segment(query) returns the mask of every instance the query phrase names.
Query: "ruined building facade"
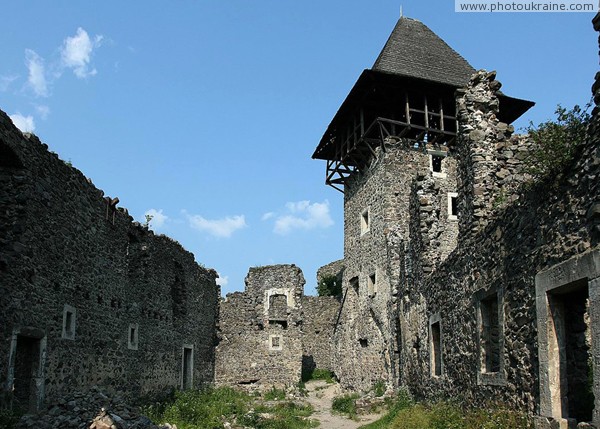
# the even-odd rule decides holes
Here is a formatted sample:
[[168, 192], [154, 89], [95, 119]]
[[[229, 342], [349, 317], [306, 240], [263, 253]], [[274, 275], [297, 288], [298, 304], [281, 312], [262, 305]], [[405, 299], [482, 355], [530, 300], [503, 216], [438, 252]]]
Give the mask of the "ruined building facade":
[[530, 145], [525, 137], [513, 136], [511, 123], [533, 104], [503, 94], [494, 73], [477, 72], [421, 22], [401, 17], [373, 68], [364, 71], [330, 124], [313, 157], [327, 161], [326, 183], [344, 193], [345, 224], [343, 285], [344, 290], [334, 336], [334, 371], [346, 388], [366, 391], [382, 380], [391, 388], [406, 386], [419, 397], [454, 397], [473, 405], [495, 399], [537, 417], [536, 424], [541, 428], [577, 421], [600, 421], [600, 328], [598, 294], [600, 270], [600, 206], [598, 185], [600, 153], [597, 107], [587, 141], [562, 173], [546, 182], [522, 186], [528, 179], [521, 167]]
[[33, 410], [76, 390], [86, 390], [93, 386], [135, 397], [167, 391], [171, 388], [189, 388], [213, 381], [219, 289], [215, 282], [216, 272], [199, 266], [192, 255], [170, 238], [156, 235], [134, 222], [124, 209], [116, 207], [117, 200], [105, 196], [79, 171], [61, 160], [33, 135], [21, 133], [4, 112], [0, 112], [0, 404]]
[[216, 368], [215, 381], [217, 385], [228, 385], [254, 390], [264, 390], [272, 387], [287, 388], [297, 385], [301, 378], [302, 373], [316, 368], [332, 370], [333, 366], [331, 352], [332, 336], [340, 303], [336, 297], [318, 297], [304, 296], [303, 291], [305, 281], [302, 271], [294, 265], [276, 265], [251, 268], [246, 278], [245, 292], [232, 292], [221, 302], [218, 332], [219, 342], [216, 348]]

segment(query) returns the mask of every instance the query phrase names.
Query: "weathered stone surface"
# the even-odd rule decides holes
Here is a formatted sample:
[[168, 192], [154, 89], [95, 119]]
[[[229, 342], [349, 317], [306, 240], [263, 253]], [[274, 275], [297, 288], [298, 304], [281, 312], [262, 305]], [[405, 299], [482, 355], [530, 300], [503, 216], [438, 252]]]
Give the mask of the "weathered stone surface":
[[[96, 385], [136, 396], [182, 385], [182, 347], [193, 347], [193, 366], [189, 375], [196, 386], [213, 380], [215, 326], [219, 289], [215, 282], [216, 272], [197, 265], [193, 256], [172, 239], [155, 234], [133, 221], [126, 210], [110, 206], [96, 187], [78, 170], [62, 161], [32, 134], [23, 135], [2, 111], [0, 120], [0, 385], [5, 397], [19, 408], [39, 407], [44, 398], [50, 401], [71, 391]], [[72, 326], [65, 331], [67, 317]]]

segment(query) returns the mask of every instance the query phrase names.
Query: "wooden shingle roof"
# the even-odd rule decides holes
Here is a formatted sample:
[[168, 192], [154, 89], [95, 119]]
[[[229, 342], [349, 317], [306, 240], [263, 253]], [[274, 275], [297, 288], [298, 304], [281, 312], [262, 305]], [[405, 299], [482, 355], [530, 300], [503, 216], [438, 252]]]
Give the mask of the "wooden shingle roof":
[[401, 17], [397, 23], [388, 40], [371, 69], [374, 70], [409, 77], [414, 77], [459, 87], [466, 85], [475, 70], [468, 62], [425, 25], [417, 20]]

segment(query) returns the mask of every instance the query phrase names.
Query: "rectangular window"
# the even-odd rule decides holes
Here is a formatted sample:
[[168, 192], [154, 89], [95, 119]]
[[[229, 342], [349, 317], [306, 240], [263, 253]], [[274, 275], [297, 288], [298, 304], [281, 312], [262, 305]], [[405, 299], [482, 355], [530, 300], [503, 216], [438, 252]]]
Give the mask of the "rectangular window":
[[372, 274], [368, 276], [367, 282], [368, 286], [368, 295], [372, 297], [376, 295], [377, 291], [377, 282], [376, 273], [372, 273]]
[[448, 193], [448, 219], [451, 220], [457, 220], [458, 216], [458, 194], [453, 192], [452, 193]]
[[269, 338], [269, 349], [272, 350], [282, 350], [282, 339], [281, 335], [270, 335]]
[[181, 386], [183, 390], [193, 389], [193, 369], [194, 365], [193, 358], [193, 346], [183, 346], [182, 352], [182, 382]]
[[429, 152], [429, 168], [432, 173], [433, 177], [443, 178], [447, 177], [445, 171], [444, 173], [443, 164], [444, 158], [446, 158], [446, 154], [443, 152]]
[[442, 357], [442, 334], [439, 314], [431, 317], [430, 322], [430, 361], [431, 375], [435, 377], [440, 377], [442, 374], [442, 368], [443, 364]]
[[349, 280], [350, 287], [351, 286], [358, 295], [359, 292], [359, 281], [358, 277], [354, 277]]
[[128, 349], [133, 350], [138, 350], [138, 337], [139, 335], [138, 324], [131, 324], [129, 325], [128, 336]]
[[475, 298], [477, 313], [479, 354], [480, 368], [478, 375], [478, 384], [485, 385], [503, 385], [507, 382], [504, 370], [503, 357], [504, 337], [503, 294], [502, 289], [491, 288], [493, 289], [481, 290], [475, 293]]
[[63, 321], [62, 338], [66, 339], [75, 340], [76, 320], [76, 309], [69, 305], [65, 304], [63, 310]]
[[487, 373], [494, 373], [500, 371], [500, 329], [498, 313], [498, 296], [495, 294], [481, 301], [480, 305], [481, 319], [480, 334], [482, 358], [482, 372]]
[[369, 207], [362, 212], [360, 217], [361, 227], [361, 235], [362, 235], [369, 231], [370, 227], [370, 218]]

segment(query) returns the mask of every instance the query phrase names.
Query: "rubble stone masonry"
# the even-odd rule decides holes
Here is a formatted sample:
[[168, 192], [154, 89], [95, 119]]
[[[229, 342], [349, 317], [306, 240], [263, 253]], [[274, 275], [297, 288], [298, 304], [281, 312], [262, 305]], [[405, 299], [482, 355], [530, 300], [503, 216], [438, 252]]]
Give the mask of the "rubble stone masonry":
[[79, 171], [61, 160], [33, 135], [20, 133], [5, 113], [0, 112], [0, 372], [1, 401], [25, 408], [38, 409], [44, 400], [52, 400], [76, 389], [85, 390], [95, 385], [131, 396], [151, 394], [173, 387], [198, 386], [213, 381], [214, 355], [219, 289], [215, 282], [216, 272], [199, 266], [192, 255], [170, 238], [156, 235], [133, 221], [125, 209], [117, 208], [114, 199], [107, 198]]

